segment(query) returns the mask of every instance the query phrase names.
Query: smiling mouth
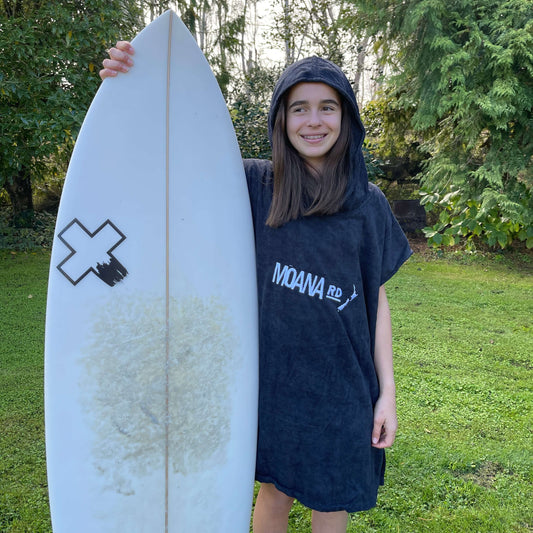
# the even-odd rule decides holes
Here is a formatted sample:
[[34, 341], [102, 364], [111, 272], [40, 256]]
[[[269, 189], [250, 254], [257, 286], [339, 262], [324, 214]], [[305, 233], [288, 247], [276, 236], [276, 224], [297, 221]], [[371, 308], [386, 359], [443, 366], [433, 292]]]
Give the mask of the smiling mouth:
[[316, 141], [324, 139], [326, 136], [326, 134], [321, 134], [319, 135], [302, 135], [302, 137], [304, 140], [311, 141]]

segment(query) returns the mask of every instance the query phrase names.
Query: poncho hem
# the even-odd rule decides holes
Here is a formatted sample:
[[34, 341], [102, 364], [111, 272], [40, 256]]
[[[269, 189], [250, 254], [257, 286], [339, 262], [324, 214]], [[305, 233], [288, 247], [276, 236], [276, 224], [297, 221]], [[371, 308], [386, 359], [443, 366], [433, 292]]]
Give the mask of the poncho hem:
[[[257, 482], [272, 484], [281, 492], [292, 498], [294, 498], [303, 505], [308, 508], [320, 512], [330, 512], [345, 511], [349, 513], [363, 512], [371, 509], [377, 505], [377, 489], [374, 498], [369, 498], [357, 505], [347, 504], [337, 504], [327, 505], [317, 504], [297, 490], [289, 489], [285, 487], [269, 476], [256, 475], [255, 478]], [[379, 486], [383, 485], [382, 481]]]

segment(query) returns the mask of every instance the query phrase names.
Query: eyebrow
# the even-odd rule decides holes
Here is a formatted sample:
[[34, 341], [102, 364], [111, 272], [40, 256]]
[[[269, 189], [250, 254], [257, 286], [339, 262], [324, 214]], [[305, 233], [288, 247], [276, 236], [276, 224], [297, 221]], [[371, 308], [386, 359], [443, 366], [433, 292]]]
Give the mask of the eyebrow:
[[[299, 106], [307, 104], [309, 104], [309, 102], [305, 100], [299, 100], [294, 102], [289, 105], [289, 109]], [[340, 104], [337, 100], [333, 99], [326, 99], [320, 101], [320, 104], [329, 104], [340, 105]]]

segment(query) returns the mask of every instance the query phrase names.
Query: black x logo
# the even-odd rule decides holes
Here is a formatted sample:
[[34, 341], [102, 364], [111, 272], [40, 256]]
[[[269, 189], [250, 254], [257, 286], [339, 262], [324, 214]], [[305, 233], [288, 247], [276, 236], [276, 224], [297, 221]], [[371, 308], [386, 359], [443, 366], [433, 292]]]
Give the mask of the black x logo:
[[108, 219], [92, 233], [75, 217], [57, 236], [71, 252], [56, 268], [75, 286], [91, 272], [108, 285], [113, 286], [124, 279], [128, 273], [126, 269], [116, 258], [112, 253], [127, 237]]

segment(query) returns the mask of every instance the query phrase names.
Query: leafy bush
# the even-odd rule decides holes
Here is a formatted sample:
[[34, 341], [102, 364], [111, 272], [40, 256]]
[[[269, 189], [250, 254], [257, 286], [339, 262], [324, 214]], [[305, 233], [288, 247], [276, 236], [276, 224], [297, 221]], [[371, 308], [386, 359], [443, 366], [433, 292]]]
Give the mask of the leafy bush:
[[250, 158], [269, 159], [271, 155], [271, 149], [268, 136], [268, 126], [267, 119], [271, 95], [276, 81], [279, 76], [279, 70], [274, 68], [268, 69], [255, 67], [248, 73], [243, 81], [237, 84], [229, 100], [229, 106], [230, 113], [243, 158]]
[[427, 211], [440, 210], [437, 223], [423, 230], [429, 244], [435, 246], [452, 246], [466, 241], [466, 249], [474, 249], [476, 239], [492, 247], [508, 248], [516, 241], [526, 242], [527, 248], [533, 248], [533, 214], [530, 208], [531, 194], [524, 188], [523, 193], [516, 198], [510, 198], [508, 194], [498, 193], [491, 189], [487, 189], [481, 194], [474, 198], [469, 197], [471, 193], [457, 187], [453, 187], [444, 194], [435, 192], [421, 191], [422, 198], [421, 203], [425, 206]]
[[386, 93], [394, 98], [370, 110], [378, 119], [378, 127], [391, 111], [396, 112], [399, 124], [406, 123], [405, 138], [414, 131], [421, 151], [429, 156], [418, 177], [425, 190], [423, 199], [427, 207], [442, 208], [439, 223], [426, 231], [432, 244], [455, 244], [475, 231], [482, 241], [492, 246], [508, 247], [514, 238], [528, 242], [533, 210], [533, 147], [531, 132], [533, 116], [533, 13], [530, 0], [463, 0], [451, 3], [445, 0], [395, 2], [391, 0], [357, 0], [357, 16], [364, 17], [382, 55], [382, 61], [392, 69], [392, 76], [386, 80]]
[[48, 212], [36, 212], [33, 221], [32, 227], [28, 228], [19, 228], [11, 225], [10, 216], [5, 208], [0, 210], [0, 249], [5, 249], [15, 251], [27, 251], [39, 248], [50, 249], [52, 244], [55, 226], [55, 215]]

